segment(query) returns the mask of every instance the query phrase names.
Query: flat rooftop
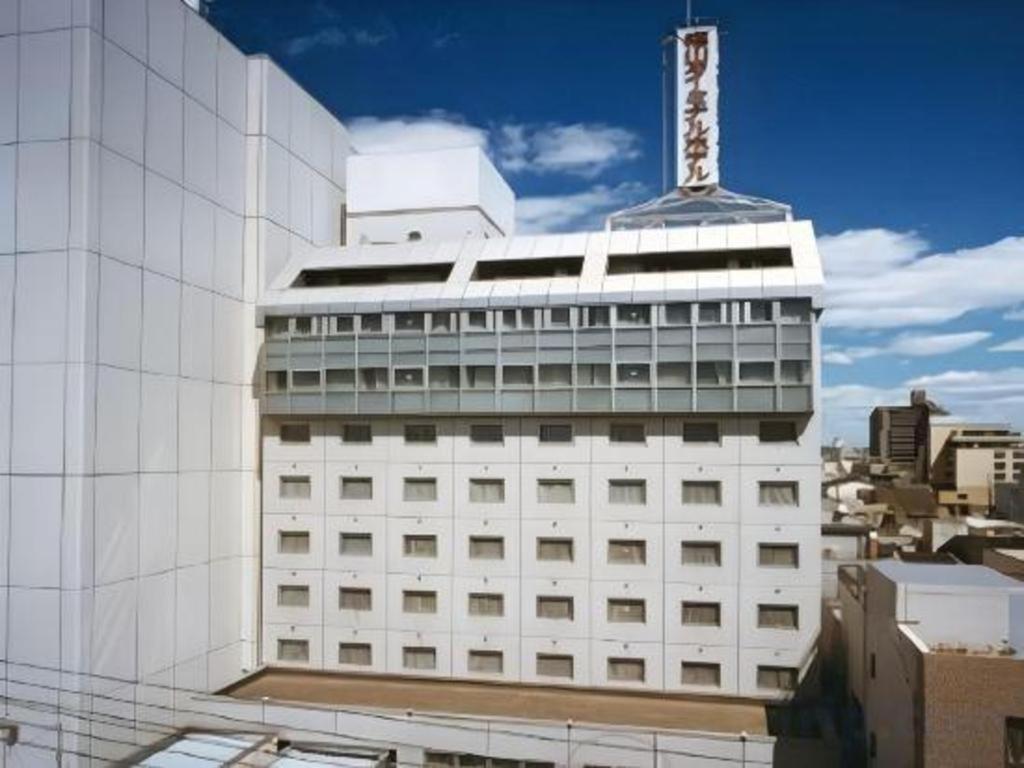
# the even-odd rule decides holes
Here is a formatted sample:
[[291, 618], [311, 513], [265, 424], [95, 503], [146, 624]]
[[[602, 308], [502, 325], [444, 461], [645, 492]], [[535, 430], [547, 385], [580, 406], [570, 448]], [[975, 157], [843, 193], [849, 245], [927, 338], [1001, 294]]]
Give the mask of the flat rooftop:
[[226, 695], [241, 699], [263, 699], [337, 707], [453, 714], [466, 716], [599, 724], [632, 727], [734, 734], [768, 735], [766, 706], [760, 702], [744, 699], [589, 689], [575, 689], [499, 683], [490, 683], [269, 669], [257, 673], [224, 691]]
[[961, 564], [955, 565], [928, 563], [913, 563], [896, 560], [879, 560], [870, 565], [895, 583], [932, 586], [999, 588], [1022, 589], [1022, 583], [985, 566]]

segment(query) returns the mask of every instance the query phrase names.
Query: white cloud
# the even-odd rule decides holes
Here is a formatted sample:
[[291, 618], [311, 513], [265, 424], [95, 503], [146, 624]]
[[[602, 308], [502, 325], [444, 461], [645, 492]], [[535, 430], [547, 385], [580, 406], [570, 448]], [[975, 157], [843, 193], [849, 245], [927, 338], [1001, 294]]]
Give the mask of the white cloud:
[[823, 356], [823, 362], [840, 365], [850, 365], [858, 360], [882, 356], [922, 357], [946, 354], [975, 345], [991, 337], [991, 333], [987, 331], [970, 331], [957, 333], [935, 334], [906, 333], [898, 335], [882, 346], [873, 346], [851, 347], [843, 349], [830, 348], [825, 350]]
[[852, 384], [825, 387], [822, 393], [825, 427], [823, 438], [827, 443], [834, 437], [840, 437], [852, 444], [866, 445], [869, 415], [872, 408], [881, 405], [894, 405], [908, 402], [910, 389], [926, 389], [930, 398], [958, 417], [985, 422], [1020, 424], [1024, 421], [1024, 367], [1011, 367], [992, 370], [952, 370], [908, 379], [900, 386], [889, 388]]
[[646, 186], [636, 183], [623, 183], [613, 187], [598, 185], [584, 191], [565, 195], [527, 197], [517, 200], [517, 233], [525, 234], [574, 230], [591, 230], [603, 228], [605, 215], [636, 202], [647, 194]]
[[547, 124], [536, 126], [513, 124], [502, 127], [497, 134], [497, 152], [499, 164], [508, 172], [563, 173], [593, 179], [612, 166], [640, 157], [640, 140], [637, 134], [624, 128], [600, 124], [575, 123], [567, 125]]
[[329, 48], [338, 48], [347, 46], [368, 47], [375, 47], [395, 37], [394, 31], [389, 28], [382, 28], [376, 31], [364, 28], [345, 29], [337, 25], [323, 26], [313, 33], [292, 38], [285, 43], [284, 50], [287, 55], [292, 57], [301, 56], [316, 48], [324, 47]]
[[421, 116], [388, 118], [356, 117], [346, 122], [354, 146], [359, 152], [369, 154], [418, 151], [473, 146], [486, 148], [488, 144], [488, 134], [485, 130], [469, 124], [458, 115], [439, 110], [435, 110]]
[[994, 352], [1024, 352], [1024, 337], [1019, 337], [989, 348], [989, 351]]
[[412, 151], [469, 146], [481, 146], [493, 156], [498, 167], [507, 173], [562, 174], [593, 179], [611, 167], [639, 157], [639, 137], [627, 129], [601, 124], [554, 124], [532, 125], [511, 122], [485, 128], [471, 124], [459, 115], [441, 110], [435, 110], [420, 116], [401, 116], [392, 118], [358, 117], [347, 122], [353, 137], [353, 143], [360, 152], [368, 153]]
[[818, 242], [823, 258], [826, 276], [827, 309], [824, 316], [826, 324], [834, 327], [879, 328], [937, 324], [957, 318], [972, 310], [1000, 308], [1020, 302], [1020, 286], [1024, 284], [1024, 237], [1009, 237], [987, 245], [944, 253], [928, 254], [929, 244], [914, 232], [901, 233], [883, 229], [847, 231], [837, 235], [820, 237]]
[[1007, 321], [1024, 321], [1024, 306], [1018, 306], [1003, 314], [1003, 319]]

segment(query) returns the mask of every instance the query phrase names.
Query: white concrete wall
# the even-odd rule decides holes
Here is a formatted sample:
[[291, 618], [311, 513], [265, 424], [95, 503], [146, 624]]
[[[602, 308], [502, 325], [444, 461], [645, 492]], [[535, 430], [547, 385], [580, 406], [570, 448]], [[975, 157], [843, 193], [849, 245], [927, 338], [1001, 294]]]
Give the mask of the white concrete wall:
[[[254, 191], [258, 158], [247, 159], [249, 64], [243, 55], [179, 0], [0, 0], [0, 518], [2, 626], [9, 717], [22, 725], [22, 744], [8, 751], [15, 762], [53, 762], [58, 710], [27, 711], [15, 699], [60, 703], [64, 749], [114, 758], [159, 735], [141, 721], [167, 721], [175, 690], [212, 690], [235, 679], [256, 661], [258, 502], [256, 489], [257, 409], [251, 386], [257, 346], [254, 312], [261, 265], [285, 262], [294, 241], [264, 237]], [[321, 195], [311, 180], [290, 210], [309, 225], [294, 240], [316, 242], [315, 222], [340, 219], [340, 183]], [[292, 110], [271, 104], [265, 114], [290, 125]], [[97, 713], [123, 719], [89, 722]], [[332, 120], [330, 137], [344, 133]], [[246, 245], [247, 220], [255, 238]]]
[[[722, 440], [717, 447], [682, 443], [682, 418], [620, 417], [646, 426], [646, 444], [610, 443], [608, 417], [497, 418], [483, 414], [479, 419], [411, 418], [408, 422], [437, 424], [437, 445], [406, 445], [403, 419], [350, 419], [373, 426], [373, 444], [346, 445], [340, 437], [345, 417], [311, 422], [309, 444], [281, 443], [280, 423], [302, 423], [301, 418], [263, 420], [264, 584], [305, 584], [315, 596], [307, 608], [276, 608], [276, 587], [265, 591], [263, 660], [278, 665], [277, 640], [288, 637], [310, 641], [309, 667], [337, 669], [337, 638], [362, 636], [374, 648], [371, 670], [408, 674], [401, 664], [401, 644], [437, 645], [439, 675], [465, 677], [468, 649], [485, 647], [505, 650], [503, 681], [551, 682], [536, 675], [536, 653], [562, 653], [574, 656], [574, 685], [623, 685], [606, 677], [609, 657], [644, 658], [646, 676], [638, 688], [682, 690], [680, 663], [710, 661], [721, 664], [721, 693], [773, 696], [757, 686], [757, 665], [806, 668], [818, 634], [821, 572], [817, 419], [804, 420], [799, 445], [760, 445], [755, 416], [721, 418]], [[801, 504], [790, 508], [767, 508], [758, 504], [757, 484], [766, 478], [798, 481]], [[693, 477], [722, 480], [722, 506], [682, 505], [682, 481]], [[681, 564], [681, 541], [720, 541], [723, 565], [708, 567]], [[796, 630], [758, 628], [757, 607], [761, 604], [797, 605], [800, 623]], [[608, 504], [608, 482], [620, 478], [645, 478], [648, 499], [645, 505]], [[758, 543], [795, 543], [800, 547], [798, 568], [759, 567]], [[468, 536], [475, 534], [503, 535], [506, 559], [495, 563], [468, 559]], [[721, 603], [721, 627], [683, 626], [682, 600]], [[466, 614], [467, 595], [471, 590], [504, 594], [505, 617], [484, 619]], [[609, 564], [607, 554], [609, 539], [646, 540], [646, 565]], [[576, 613], [572, 622], [538, 618], [535, 609], [538, 595], [571, 595]], [[538, 504], [537, 479], [573, 478], [574, 504]], [[645, 623], [607, 622], [607, 600], [620, 597], [645, 600]], [[338, 587], [348, 582], [373, 589], [373, 612], [339, 611]], [[340, 531], [372, 532], [374, 556], [362, 560], [338, 556]], [[469, 480], [488, 477], [505, 479], [504, 503], [470, 504]], [[572, 537], [575, 553], [573, 562], [538, 561], [537, 538]], [[402, 590], [436, 590], [438, 613], [427, 616], [402, 613]], [[410, 503], [401, 498], [404, 477], [437, 478], [437, 502]], [[372, 477], [374, 496], [369, 502], [339, 499], [339, 477]], [[406, 534], [437, 535], [437, 558], [406, 558], [401, 545]], [[537, 438], [539, 424], [572, 422], [576, 433], [573, 444], [541, 444]], [[277, 553], [280, 530], [308, 530], [311, 552], [303, 555]], [[470, 442], [470, 424], [497, 422], [504, 425], [504, 444], [483, 445]], [[310, 499], [282, 499], [280, 476], [309, 476]]]

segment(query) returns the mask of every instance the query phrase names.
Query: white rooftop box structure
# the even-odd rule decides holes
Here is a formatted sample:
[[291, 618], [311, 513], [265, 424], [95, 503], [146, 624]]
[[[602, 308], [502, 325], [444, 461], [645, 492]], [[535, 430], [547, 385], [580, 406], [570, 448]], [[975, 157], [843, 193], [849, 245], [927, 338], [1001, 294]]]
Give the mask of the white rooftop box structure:
[[347, 242], [351, 244], [390, 243], [420, 240], [454, 240], [508, 236], [514, 232], [515, 194], [480, 148], [472, 147], [407, 153], [358, 155], [348, 158], [347, 177], [349, 192], [347, 214]]

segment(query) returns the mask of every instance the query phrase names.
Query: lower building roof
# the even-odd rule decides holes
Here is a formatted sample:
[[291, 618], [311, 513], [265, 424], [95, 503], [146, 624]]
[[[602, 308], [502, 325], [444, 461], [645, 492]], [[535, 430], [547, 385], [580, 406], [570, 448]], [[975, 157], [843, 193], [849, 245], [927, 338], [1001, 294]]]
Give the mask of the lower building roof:
[[250, 676], [224, 692], [240, 699], [268, 699], [338, 707], [349, 707], [484, 717], [598, 724], [629, 727], [731, 734], [768, 735], [767, 708], [763, 702], [747, 699], [675, 694], [549, 687], [519, 684], [443, 680], [386, 676], [267, 669]]

